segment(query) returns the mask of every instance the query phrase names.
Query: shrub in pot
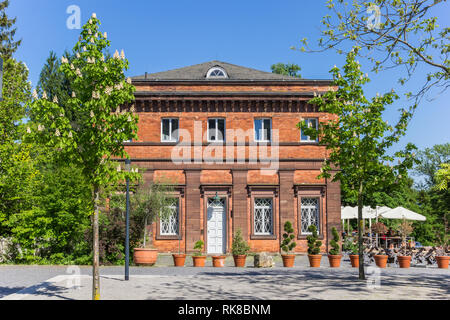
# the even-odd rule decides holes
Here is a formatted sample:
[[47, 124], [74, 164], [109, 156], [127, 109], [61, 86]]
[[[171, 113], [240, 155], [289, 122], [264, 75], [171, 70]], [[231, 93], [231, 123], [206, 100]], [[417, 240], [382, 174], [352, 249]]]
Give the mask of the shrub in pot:
[[330, 266], [331, 267], [335, 268], [340, 267], [340, 265], [342, 257], [340, 250], [340, 243], [339, 245], [340, 238], [337, 229], [333, 226], [332, 231], [333, 238], [330, 242], [330, 247], [331, 245], [332, 249], [330, 249], [328, 257]]
[[397, 257], [398, 262], [400, 268], [409, 268], [410, 266], [412, 256], [407, 254], [407, 247], [406, 237], [412, 233], [414, 229], [413, 230], [412, 223], [405, 220], [404, 218], [402, 222], [397, 229], [402, 237], [402, 242], [404, 246]]
[[310, 264], [310, 266], [315, 268], [320, 267], [321, 260], [322, 256], [320, 254], [320, 250], [322, 243], [322, 242], [318, 240], [318, 238], [317, 229], [315, 225], [310, 225], [312, 226], [309, 226], [308, 230], [312, 234], [307, 237], [308, 249], [308, 256]]
[[153, 236], [151, 230], [151, 225], [159, 219], [169, 219], [173, 213], [170, 208], [173, 202], [178, 200], [171, 197], [170, 192], [174, 189], [170, 185], [163, 183], [154, 183], [149, 187], [139, 187], [130, 199], [130, 208], [133, 214], [133, 218], [142, 226], [141, 230], [143, 239], [139, 248], [135, 248], [134, 251], [133, 258], [136, 265], [154, 265], [156, 262], [158, 254], [158, 250], [153, 246]]
[[182, 253], [181, 252], [181, 240], [179, 240], [179, 247], [178, 254], [173, 254], [173, 258], [175, 267], [184, 267], [186, 258], [186, 254]]
[[438, 265], [438, 268], [447, 269], [448, 269], [449, 265], [450, 257], [448, 254], [448, 252], [445, 248], [445, 246], [440, 246], [442, 247], [437, 250], [435, 258]]
[[192, 256], [193, 262], [194, 267], [203, 267], [205, 266], [206, 256], [203, 255], [204, 242], [200, 240], [195, 243], [194, 248], [196, 251]]
[[239, 228], [236, 232], [234, 239], [233, 237], [232, 249], [232, 253], [236, 267], [245, 267], [247, 254], [250, 250], [250, 247], [247, 242], [243, 239], [241, 230]]
[[344, 251], [348, 252], [352, 267], [355, 268], [359, 267], [359, 252], [357, 244], [355, 243], [354, 242], [352, 238], [347, 238], [344, 243], [343, 250], [344, 248]]
[[283, 264], [284, 267], [293, 267], [295, 262], [295, 255], [291, 254], [292, 250], [297, 246], [296, 242], [294, 241], [295, 237], [294, 230], [291, 222], [290, 221], [286, 221], [284, 228], [285, 233], [283, 235], [283, 240], [281, 244], [281, 248], [286, 254], [282, 254]]

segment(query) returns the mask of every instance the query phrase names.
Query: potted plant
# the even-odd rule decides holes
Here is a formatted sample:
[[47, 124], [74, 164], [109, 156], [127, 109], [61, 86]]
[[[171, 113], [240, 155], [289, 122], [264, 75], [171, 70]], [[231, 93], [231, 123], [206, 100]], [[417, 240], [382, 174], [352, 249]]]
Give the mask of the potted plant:
[[235, 236], [233, 239], [232, 248], [232, 252], [236, 268], [237, 267], [245, 267], [247, 255], [250, 250], [250, 247], [247, 242], [243, 239], [241, 230], [239, 228], [236, 232]]
[[218, 256], [213, 256], [212, 259], [213, 263], [213, 267], [223, 267], [225, 266], [225, 262], [226, 256], [222, 255]]
[[359, 267], [359, 252], [357, 244], [354, 242], [352, 238], [346, 238], [345, 242], [343, 247], [344, 251], [349, 252], [349, 256], [351, 263], [352, 267], [355, 268]]
[[295, 262], [295, 255], [291, 254], [292, 250], [297, 246], [296, 242], [294, 241], [295, 237], [294, 230], [291, 222], [290, 221], [286, 221], [284, 228], [285, 233], [283, 235], [283, 240], [281, 244], [281, 248], [286, 254], [282, 254], [283, 264], [284, 267], [293, 267]]
[[331, 245], [332, 249], [330, 249], [328, 257], [330, 266], [331, 267], [335, 268], [340, 267], [341, 260], [342, 256], [340, 253], [340, 243], [339, 245], [340, 238], [337, 229], [333, 226], [332, 231], [333, 238], [330, 242], [330, 247]]
[[178, 240], [179, 244], [179, 247], [178, 254], [173, 254], [174, 263], [175, 267], [184, 267], [186, 258], [186, 254], [182, 254], [181, 251], [181, 239]]
[[[439, 268], [446, 269], [448, 269], [449, 265], [450, 257], [448, 254], [448, 240], [445, 240], [445, 237], [444, 240], [440, 240], [441, 245], [438, 249], [437, 247], [435, 258]], [[442, 239], [442, 237], [439, 238]]]
[[153, 244], [152, 224], [158, 220], [156, 219], [169, 219], [173, 213], [170, 207], [174, 200], [170, 195], [171, 187], [163, 183], [154, 183], [149, 187], [142, 187], [138, 188], [135, 194], [130, 198], [130, 205], [133, 216], [138, 225], [142, 226], [141, 232], [142, 236], [142, 241], [140, 247], [134, 248], [133, 259], [136, 265], [153, 265], [157, 262], [158, 251]]
[[[388, 256], [383, 254], [378, 254], [374, 256], [374, 257], [376, 264], [379, 268], [385, 268], [387, 263]], [[388, 228], [381, 222], [376, 222], [372, 227], [372, 231], [378, 234], [385, 234], [388, 232]]]
[[320, 254], [320, 250], [322, 243], [322, 242], [318, 240], [317, 229], [315, 225], [310, 225], [312, 226], [309, 226], [308, 230], [312, 234], [307, 237], [308, 249], [308, 256], [310, 264], [311, 267], [315, 268], [320, 267], [321, 260], [322, 256]]
[[400, 253], [397, 257], [397, 258], [400, 268], [409, 268], [411, 263], [411, 259], [412, 257], [411, 255], [407, 255], [406, 238], [407, 236], [411, 234], [413, 230], [412, 223], [405, 220], [404, 218], [402, 222], [397, 229], [402, 237], [402, 241], [405, 245], [400, 252]]
[[204, 242], [200, 240], [196, 242], [193, 249], [197, 251], [192, 256], [194, 268], [195, 267], [203, 267], [205, 266], [206, 256], [203, 255]]

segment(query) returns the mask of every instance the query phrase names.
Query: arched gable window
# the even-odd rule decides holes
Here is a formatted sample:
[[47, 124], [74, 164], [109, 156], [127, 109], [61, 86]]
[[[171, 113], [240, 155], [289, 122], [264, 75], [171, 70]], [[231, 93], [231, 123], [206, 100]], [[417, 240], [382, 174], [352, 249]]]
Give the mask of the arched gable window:
[[212, 67], [208, 72], [206, 77], [209, 79], [223, 79], [228, 78], [228, 76], [226, 72], [223, 68], [219, 67]]

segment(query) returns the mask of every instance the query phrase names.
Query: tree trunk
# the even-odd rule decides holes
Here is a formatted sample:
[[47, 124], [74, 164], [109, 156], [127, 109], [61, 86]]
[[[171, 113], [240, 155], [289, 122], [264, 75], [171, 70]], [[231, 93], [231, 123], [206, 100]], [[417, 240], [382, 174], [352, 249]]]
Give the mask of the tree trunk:
[[363, 198], [362, 200], [363, 192], [363, 186], [361, 181], [360, 183], [358, 195], [358, 236], [359, 258], [359, 279], [361, 280], [365, 280], [364, 265], [364, 257], [363, 236], [363, 232], [364, 228], [363, 221], [363, 213], [362, 215], [363, 207]]
[[93, 238], [93, 283], [92, 300], [100, 300], [100, 286], [99, 263], [99, 187], [95, 185], [94, 190], [94, 213], [92, 218]]

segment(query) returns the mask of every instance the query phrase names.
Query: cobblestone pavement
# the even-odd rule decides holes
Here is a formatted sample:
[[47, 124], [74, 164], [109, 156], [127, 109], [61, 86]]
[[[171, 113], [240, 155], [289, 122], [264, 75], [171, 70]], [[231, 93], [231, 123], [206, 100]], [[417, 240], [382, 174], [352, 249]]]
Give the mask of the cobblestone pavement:
[[[385, 269], [371, 268], [366, 269], [368, 281], [358, 281], [358, 271], [349, 266], [349, 262], [345, 258], [340, 269], [329, 268], [326, 256], [322, 261], [322, 267], [318, 269], [309, 268], [307, 258], [303, 256], [297, 257], [295, 269], [281, 268], [281, 258], [276, 258], [277, 266], [271, 269], [256, 269], [252, 267], [253, 257], [248, 259], [246, 268], [233, 268], [232, 258], [227, 259], [227, 268], [212, 268], [210, 258], [205, 268], [193, 268], [189, 257], [184, 268], [167, 267], [173, 264], [170, 256], [161, 256], [155, 267], [132, 267], [130, 281], [124, 281], [123, 276], [124, 267], [101, 267], [101, 298], [105, 300], [162, 300], [166, 299], [187, 300], [240, 300], [281, 299], [285, 300], [296, 299], [388, 299], [437, 299], [446, 300], [450, 299], [449, 270], [433, 268], [418, 268], [402, 269], [391, 267]], [[91, 296], [91, 267], [81, 267], [29, 266], [0, 266], [0, 299], [9, 300], [55, 300], [66, 299], [89, 300]]]

